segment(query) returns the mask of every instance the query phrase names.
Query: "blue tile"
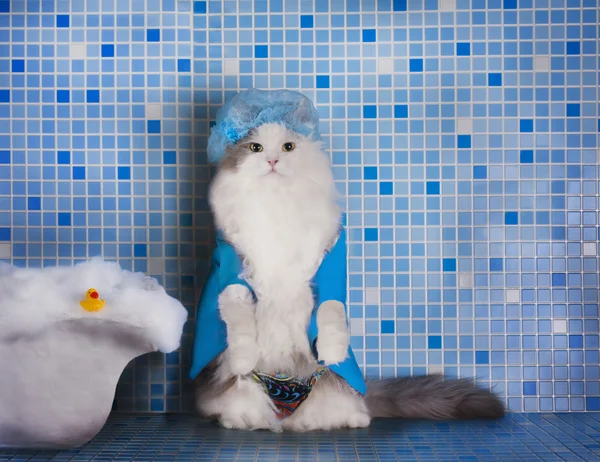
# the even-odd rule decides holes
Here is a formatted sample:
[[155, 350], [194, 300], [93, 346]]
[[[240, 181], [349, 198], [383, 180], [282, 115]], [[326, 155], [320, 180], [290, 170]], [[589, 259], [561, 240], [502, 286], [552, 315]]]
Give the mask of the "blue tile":
[[100, 101], [100, 94], [99, 90], [87, 90], [86, 95], [86, 101], [89, 103], [99, 103]]
[[523, 394], [526, 396], [535, 396], [537, 393], [537, 382], [523, 382]]
[[575, 349], [579, 349], [583, 348], [583, 336], [581, 335], [569, 335], [569, 348]]
[[366, 105], [364, 106], [363, 107], [363, 117], [366, 118], [377, 118], [377, 106], [373, 105]]
[[328, 75], [317, 75], [316, 78], [316, 88], [330, 88], [330, 76]]
[[39, 197], [29, 197], [27, 203], [27, 209], [30, 210], [41, 210], [41, 198]]
[[11, 240], [11, 230], [12, 229], [3, 227], [5, 228], [0, 227], [0, 241], [6, 242]]
[[457, 147], [460, 149], [467, 149], [471, 148], [471, 135], [458, 135], [457, 138]]
[[73, 180], [84, 180], [85, 178], [85, 167], [81, 166], [74, 166], [72, 170], [72, 176]]
[[408, 105], [395, 105], [394, 108], [394, 117], [397, 118], [408, 118]]
[[70, 25], [70, 16], [68, 15], [62, 14], [58, 14], [56, 17], [56, 26], [59, 28], [68, 28]]
[[423, 72], [423, 60], [421, 59], [410, 59], [409, 64], [409, 68], [410, 72]]
[[492, 272], [498, 272], [503, 271], [503, 259], [501, 258], [490, 258], [490, 266], [489, 270]]
[[365, 180], [377, 180], [378, 178], [378, 168], [374, 166], [365, 166], [363, 170], [363, 176]]
[[437, 335], [429, 335], [428, 338], [428, 348], [431, 349], [441, 349], [442, 345], [442, 337]]
[[426, 184], [426, 193], [429, 195], [439, 195], [440, 193], [440, 183], [437, 181], [428, 181]]
[[572, 103], [566, 105], [566, 111], [567, 117], [580, 117], [581, 114], [580, 109], [580, 104], [576, 104]]
[[254, 57], [257, 58], [268, 58], [268, 46], [266, 45], [255, 45], [255, 52]]
[[407, 1], [409, 0], [392, 0], [393, 2], [393, 11], [407, 11]]
[[381, 182], [380, 185], [380, 195], [393, 195], [393, 183], [391, 182]]
[[488, 76], [488, 85], [493, 87], [497, 87], [502, 86], [502, 74], [500, 73], [489, 73]]
[[125, 166], [120, 166], [117, 168], [118, 172], [117, 178], [120, 180], [127, 180], [131, 179], [130, 168], [131, 167]]
[[57, 90], [57, 103], [69, 103], [70, 101], [70, 94], [69, 90]]
[[60, 165], [70, 164], [70, 152], [68, 151], [58, 151], [57, 154], [57, 163]]
[[473, 166], [473, 178], [476, 179], [486, 179], [487, 177], [487, 166]]
[[489, 364], [489, 351], [476, 351], [475, 354], [475, 363], [479, 365], [485, 365]]
[[156, 134], [161, 133], [161, 121], [159, 120], [148, 120], [147, 125], [148, 133], [151, 134]]
[[562, 287], [566, 286], [566, 274], [562, 273], [553, 273], [552, 276], [552, 286]]
[[533, 120], [527, 119], [521, 119], [520, 122], [520, 132], [525, 133], [532, 133], [533, 131]]
[[17, 72], [22, 73], [20, 72], [25, 72], [25, 61], [22, 59], [13, 59], [12, 62], [12, 72]]
[[151, 403], [150, 410], [153, 412], [164, 412], [165, 403], [164, 400], [160, 399], [150, 399]]
[[376, 42], [376, 29], [363, 29], [362, 32], [362, 41], [366, 43], [372, 42]]
[[507, 225], [517, 225], [519, 220], [518, 219], [518, 212], [505, 212], [504, 215], [504, 223]]
[[186, 58], [182, 58], [177, 60], [177, 68], [178, 72], [190, 72], [191, 70], [191, 60]]
[[517, 0], [503, 0], [503, 3], [504, 9], [517, 9], [517, 4], [518, 6]]
[[581, 52], [581, 43], [579, 42], [567, 42], [566, 45], [566, 51], [567, 55], [579, 55]]
[[456, 52], [457, 56], [470, 56], [471, 52], [470, 48], [470, 43], [466, 42], [460, 42], [456, 44]]
[[134, 257], [146, 257], [147, 255], [147, 248], [146, 244], [134, 244]]
[[377, 241], [378, 239], [378, 229], [376, 228], [365, 228], [364, 233], [364, 240], [367, 241]]
[[101, 47], [101, 56], [104, 57], [114, 57], [114, 45], [112, 44], [102, 44]]
[[146, 32], [146, 38], [148, 42], [159, 42], [160, 40], [160, 29], [148, 29]]
[[456, 270], [456, 259], [454, 258], [444, 258], [443, 261], [443, 271], [448, 272], [455, 272]]
[[206, 14], [207, 12], [207, 2], [205, 1], [194, 1], [193, 4], [193, 13], [196, 14]]
[[529, 150], [523, 150], [521, 151], [520, 152], [520, 162], [523, 163], [533, 163], [534, 159], [534, 155], [533, 151]]
[[589, 411], [600, 411], [600, 397], [587, 397], [586, 400], [586, 410]]
[[166, 165], [171, 165], [176, 164], [176, 151], [165, 151], [163, 154], [163, 163]]
[[381, 323], [381, 333], [384, 334], [393, 334], [394, 332], [394, 328], [395, 322], [392, 320], [382, 320]]
[[71, 226], [71, 213], [65, 212], [59, 212], [58, 215], [58, 226]]
[[313, 28], [314, 26], [314, 16], [312, 15], [301, 15], [300, 18], [300, 27], [303, 28]]

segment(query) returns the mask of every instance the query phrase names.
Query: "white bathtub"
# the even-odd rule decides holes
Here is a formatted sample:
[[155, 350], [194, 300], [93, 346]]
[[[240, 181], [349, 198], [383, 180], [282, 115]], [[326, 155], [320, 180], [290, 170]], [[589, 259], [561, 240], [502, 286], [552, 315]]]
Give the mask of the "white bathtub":
[[[126, 365], [137, 356], [154, 351], [171, 352], [178, 348], [187, 312], [179, 302], [168, 295], [156, 281], [141, 274], [124, 271], [116, 264], [95, 260], [69, 268], [50, 268], [42, 270], [20, 269], [3, 266], [0, 271], [0, 447], [70, 448], [84, 444], [96, 435], [105, 423], [113, 403], [117, 382]], [[82, 309], [78, 302], [90, 287], [96, 288], [106, 303], [102, 311], [91, 313]]]

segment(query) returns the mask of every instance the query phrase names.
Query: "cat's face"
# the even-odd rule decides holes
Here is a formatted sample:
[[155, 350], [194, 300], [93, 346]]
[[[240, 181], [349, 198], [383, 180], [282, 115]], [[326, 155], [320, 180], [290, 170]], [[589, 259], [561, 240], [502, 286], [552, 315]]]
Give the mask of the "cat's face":
[[325, 156], [322, 152], [320, 144], [295, 133], [278, 124], [265, 124], [256, 128], [246, 137], [227, 149], [220, 166], [221, 171], [246, 179], [254, 179], [258, 181], [289, 181], [295, 178], [300, 178], [316, 180], [330, 175], [330, 167]]

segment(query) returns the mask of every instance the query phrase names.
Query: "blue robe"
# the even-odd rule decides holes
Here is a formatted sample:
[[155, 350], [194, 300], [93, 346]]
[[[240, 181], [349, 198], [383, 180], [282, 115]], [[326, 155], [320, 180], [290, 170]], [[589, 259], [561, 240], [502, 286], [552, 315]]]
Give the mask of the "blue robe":
[[[189, 376], [193, 379], [216, 357], [226, 349], [226, 326], [219, 314], [218, 299], [220, 294], [228, 285], [235, 284], [245, 285], [253, 294], [252, 287], [239, 275], [242, 271], [242, 263], [233, 246], [224, 240], [220, 232], [217, 237], [217, 245], [212, 257], [211, 270], [198, 305], [192, 364]], [[314, 352], [318, 335], [316, 319], [317, 311], [323, 302], [333, 300], [346, 304], [346, 235], [343, 228], [336, 244], [325, 256], [313, 279], [313, 290], [315, 298], [315, 306], [307, 330], [308, 340]], [[366, 386], [363, 375], [349, 346], [347, 358], [343, 362], [327, 367], [341, 377], [355, 390], [361, 394], [365, 394]]]

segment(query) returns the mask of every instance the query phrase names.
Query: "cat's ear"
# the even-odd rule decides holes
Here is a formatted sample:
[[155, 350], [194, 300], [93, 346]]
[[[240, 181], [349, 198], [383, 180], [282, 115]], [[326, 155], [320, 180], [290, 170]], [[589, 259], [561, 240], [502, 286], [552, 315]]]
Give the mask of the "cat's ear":
[[312, 103], [308, 98], [302, 98], [294, 110], [289, 116], [292, 117], [298, 122], [307, 127], [316, 127], [315, 108]]
[[294, 110], [289, 112], [287, 116], [288, 122], [293, 126], [298, 126], [303, 127], [304, 134], [309, 134], [313, 132], [317, 126], [318, 122], [318, 115], [311, 101], [307, 98], [301, 98], [298, 102]]

